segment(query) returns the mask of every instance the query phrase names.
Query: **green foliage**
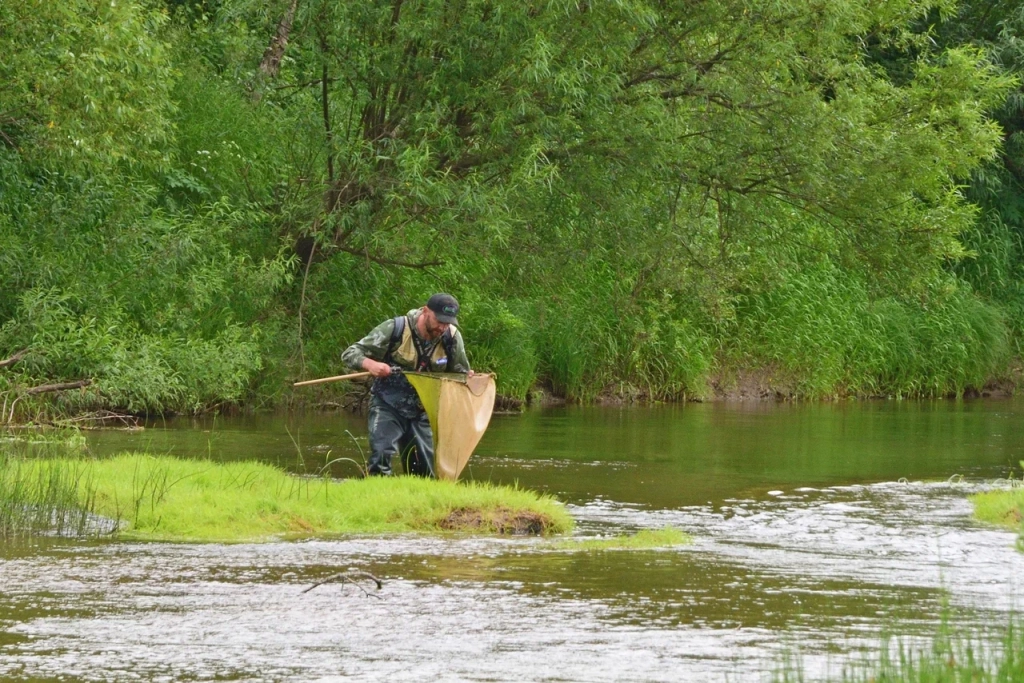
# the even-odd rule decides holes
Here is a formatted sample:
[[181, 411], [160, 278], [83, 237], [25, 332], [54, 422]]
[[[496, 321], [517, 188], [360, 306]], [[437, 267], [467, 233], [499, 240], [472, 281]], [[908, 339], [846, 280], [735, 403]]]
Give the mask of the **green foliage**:
[[556, 392], [575, 399], [592, 399], [603, 390], [616, 385], [619, 392], [628, 395], [642, 393], [651, 398], [679, 398], [686, 394], [701, 396], [706, 392], [705, 379], [713, 364], [711, 340], [705, 332], [687, 318], [687, 310], [678, 306], [670, 293], [664, 293], [657, 301], [637, 301], [632, 291], [621, 292], [622, 283], [613, 272], [592, 272], [579, 276], [584, 285], [542, 307], [538, 322], [538, 344], [544, 375], [549, 378]]
[[907, 300], [894, 297], [873, 298], [867, 285], [828, 263], [815, 270], [795, 275], [764, 293], [750, 295], [739, 305], [733, 351], [739, 365], [768, 364], [797, 379], [800, 393], [825, 397], [847, 392], [870, 395], [939, 396], [961, 393], [967, 387], [979, 388], [1005, 368], [1010, 356], [1006, 328], [1000, 311], [978, 299], [968, 288], [950, 279], [931, 288], [938, 293], [924, 300]]
[[646, 302], [639, 316], [632, 319], [631, 337], [626, 339], [628, 358], [626, 381], [644, 390], [647, 396], [654, 398], [679, 399], [688, 396], [702, 397], [707, 393], [706, 380], [714, 366], [713, 343], [710, 335], [687, 317], [692, 314], [676, 305], [670, 293], [664, 293], [659, 301]]
[[171, 114], [175, 106], [169, 95], [176, 75], [166, 44], [158, 37], [167, 15], [147, 3], [82, 0], [54, 3], [43, 0], [29, 0], [0, 6], [0, 48], [6, 56], [0, 68], [0, 121], [7, 143], [36, 164], [55, 163], [78, 170], [112, 170], [123, 165], [155, 169], [167, 165]]
[[0, 357], [29, 347], [29, 357], [0, 375], [0, 388], [12, 397], [49, 380], [93, 379], [89, 393], [57, 399], [72, 407], [97, 403], [136, 411], [203, 410], [229, 401], [269, 406], [284, 399], [289, 379], [338, 373], [339, 351], [382, 320], [419, 305], [434, 291], [451, 290], [464, 304], [462, 322], [473, 365], [498, 373], [500, 392], [522, 399], [537, 380], [572, 398], [587, 400], [606, 392], [668, 400], [707, 394], [710, 374], [733, 365], [766, 365], [786, 370], [809, 395], [959, 393], [1002, 372], [1024, 336], [1022, 153], [1020, 9], [1009, 3], [844, 0], [830, 3], [725, 1], [584, 3], [496, 0], [328, 2], [75, 0], [3, 4], [0, 12], [0, 162]]
[[525, 398], [537, 375], [538, 358], [534, 343], [533, 317], [531, 307], [519, 301], [503, 301], [497, 296], [478, 295], [470, 300], [470, 304], [462, 309], [461, 316], [468, 324], [464, 330], [465, 336], [473, 341], [468, 353], [471, 364], [478, 371], [488, 371], [497, 373], [497, 381], [501, 394], [521, 400]]
[[[108, 403], [134, 411], [163, 410], [196, 410], [224, 401], [238, 401], [262, 363], [260, 327], [251, 323], [271, 302], [275, 291], [291, 277], [281, 256], [255, 263], [248, 257], [233, 251], [225, 235], [243, 218], [214, 206], [205, 215], [185, 222], [155, 212], [106, 240], [102, 219], [78, 232], [59, 229], [70, 219], [41, 217], [30, 240], [24, 240], [24, 259], [18, 266], [34, 272], [34, 282], [10, 302], [9, 318], [0, 328], [0, 347], [14, 350], [26, 348], [34, 352], [14, 369], [13, 381], [29, 387], [40, 378], [97, 378], [98, 395], [85, 396], [84, 403]], [[12, 243], [22, 237], [14, 231], [9, 233]], [[110, 254], [111, 241], [117, 244], [117, 253]]]
[[[201, 97], [221, 103], [219, 118], [209, 114], [201, 123], [211, 138], [241, 120], [234, 93], [215, 93], [218, 83], [211, 79], [197, 95], [195, 71], [179, 81], [171, 47], [161, 34], [168, 23], [166, 13], [141, 3], [83, 3], [28, 3], [0, 10], [3, 24], [25, 26], [26, 31], [0, 31], [0, 40], [25, 41], [2, 46], [19, 57], [6, 65], [12, 75], [0, 96], [0, 128], [9, 144], [0, 152], [3, 180], [0, 190], [0, 259], [0, 349], [32, 353], [0, 382], [13, 393], [51, 379], [96, 379], [88, 394], [62, 397], [69, 406], [110, 405], [134, 411], [197, 410], [243, 398], [264, 361], [261, 321], [292, 274], [266, 212], [235, 188], [221, 186], [216, 177], [251, 175], [264, 194], [272, 186], [265, 168], [274, 164], [225, 135], [212, 148], [209, 174], [196, 171], [192, 156], [175, 151], [174, 144], [198, 145], [191, 136], [203, 111], [194, 105]], [[175, 122], [185, 131], [176, 139]]]
[[939, 37], [945, 43], [970, 42], [984, 49], [995, 66], [1016, 78], [1016, 85], [991, 113], [1003, 130], [1003, 143], [998, 157], [972, 173], [967, 196], [982, 208], [980, 219], [966, 231], [963, 240], [969, 256], [956, 265], [956, 272], [973, 285], [976, 291], [1005, 312], [1012, 333], [1016, 353], [1020, 355], [1024, 332], [1024, 197], [1024, 43], [1024, 9], [1018, 3], [1001, 1], [992, 3], [964, 2], [957, 9], [956, 14], [942, 25]]

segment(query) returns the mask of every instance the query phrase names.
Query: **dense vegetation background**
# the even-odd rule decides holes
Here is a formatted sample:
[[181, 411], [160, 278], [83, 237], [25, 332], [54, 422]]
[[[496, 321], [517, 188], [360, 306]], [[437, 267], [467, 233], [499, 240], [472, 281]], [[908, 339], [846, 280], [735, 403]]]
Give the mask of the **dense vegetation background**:
[[[665, 398], [706, 396], [750, 377], [804, 396], [958, 394], [1011, 376], [1024, 338], [1024, 64], [1024, 9], [1014, 0], [666, 0], [662, 1], [378, 0], [25, 0], [0, 3], [0, 360], [4, 411], [53, 396], [67, 407], [115, 407], [137, 411], [201, 411], [227, 403], [261, 407], [290, 401], [290, 380], [338, 373], [340, 350], [379, 322], [444, 289], [458, 295], [471, 359], [477, 368], [497, 370], [501, 393], [522, 399], [535, 384], [583, 401], [604, 392]], [[41, 385], [92, 380], [82, 390], [30, 393]]]

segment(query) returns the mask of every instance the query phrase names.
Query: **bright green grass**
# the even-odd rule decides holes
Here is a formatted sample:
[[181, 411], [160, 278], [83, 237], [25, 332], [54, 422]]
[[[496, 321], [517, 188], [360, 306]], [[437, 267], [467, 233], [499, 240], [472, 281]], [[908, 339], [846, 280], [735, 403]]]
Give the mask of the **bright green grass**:
[[979, 520], [1006, 527], [1015, 530], [1021, 529], [1022, 517], [1024, 513], [1024, 488], [1019, 487], [1007, 490], [993, 491], [971, 495], [970, 498], [974, 506], [974, 514]]
[[644, 530], [632, 535], [624, 535], [606, 538], [602, 538], [560, 541], [551, 545], [560, 550], [582, 551], [619, 549], [638, 550], [691, 544], [692, 539], [689, 535], [673, 527], [665, 527], [657, 530]]
[[[882, 639], [875, 661], [868, 658], [845, 667], [841, 676], [834, 676], [830, 680], [855, 683], [1018, 683], [1024, 680], [1024, 633], [1018, 620], [1013, 619], [1004, 632], [998, 646], [985, 643], [974, 635], [957, 633], [954, 627], [948, 623], [944, 624], [929, 646], [918, 645], [910, 646], [898, 639]], [[778, 683], [803, 682], [804, 677], [798, 665], [787, 661], [772, 678]]]
[[[39, 471], [62, 469], [77, 481], [80, 502], [89, 502], [92, 512], [121, 521], [121, 535], [135, 539], [198, 541], [236, 541], [349, 533], [427, 532], [445, 530], [502, 531], [504, 521], [525, 517], [536, 521], [532, 528], [548, 534], [566, 532], [572, 528], [572, 519], [557, 500], [523, 489], [480, 483], [458, 483], [406, 477], [337, 480], [297, 477], [271, 466], [254, 462], [219, 463], [127, 453], [107, 460], [48, 460], [26, 461], [21, 469], [29, 479], [38, 479]], [[456, 522], [445, 521], [453, 512]]]
[[34, 462], [0, 452], [0, 539], [12, 539], [47, 533], [62, 535], [85, 535], [90, 524], [89, 511], [92, 507], [88, 489], [83, 490], [80, 486], [81, 477], [76, 465], [69, 463], [58, 466], [39, 466]]

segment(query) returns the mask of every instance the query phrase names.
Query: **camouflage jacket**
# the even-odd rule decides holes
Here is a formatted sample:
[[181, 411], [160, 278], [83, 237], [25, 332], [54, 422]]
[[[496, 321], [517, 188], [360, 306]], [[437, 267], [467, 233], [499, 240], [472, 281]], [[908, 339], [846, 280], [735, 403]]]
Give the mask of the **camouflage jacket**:
[[[413, 371], [417, 365], [415, 359], [405, 358], [397, 352], [398, 343], [390, 358], [386, 358], [395, 326], [394, 319], [388, 319], [377, 326], [362, 339], [348, 347], [342, 354], [343, 363], [354, 369], [361, 370], [363, 359], [369, 358]], [[428, 341], [420, 338], [416, 330], [416, 324], [423, 310], [415, 309], [406, 314], [406, 331], [415, 338], [416, 345], [430, 358], [429, 369], [433, 372], [453, 372], [465, 373], [471, 370], [460, 331], [452, 326], [451, 358], [437, 351], [441, 344], [441, 340]], [[400, 412], [404, 417], [413, 418], [422, 413], [423, 409], [417, 394], [402, 373], [394, 373], [388, 377], [375, 379], [371, 389], [372, 393]]]

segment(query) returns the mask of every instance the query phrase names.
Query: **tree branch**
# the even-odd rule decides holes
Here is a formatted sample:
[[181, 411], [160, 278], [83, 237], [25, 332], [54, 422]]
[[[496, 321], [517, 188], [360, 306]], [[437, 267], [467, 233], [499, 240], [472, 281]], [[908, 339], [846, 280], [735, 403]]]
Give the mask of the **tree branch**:
[[24, 358], [24, 356], [28, 354], [29, 349], [24, 349], [3, 360], [0, 360], [0, 368], [9, 367], [15, 364]]
[[365, 249], [361, 250], [340, 245], [339, 244], [338, 249], [344, 252], [363, 257], [373, 262], [383, 265], [391, 265], [409, 268], [420, 269], [443, 265], [444, 261], [433, 261], [418, 263], [411, 263], [389, 259], [372, 255]]
[[[329, 184], [333, 185], [335, 176], [334, 167], [333, 133], [330, 118], [329, 101], [328, 97], [329, 91], [328, 66], [325, 58], [322, 65], [321, 93], [322, 105], [322, 113], [325, 132], [326, 143], [328, 180]], [[328, 214], [333, 210], [333, 206], [328, 206]], [[326, 45], [323, 46], [326, 52]]]
[[380, 596], [371, 593], [355, 581], [356, 578], [366, 578], [372, 580], [376, 585], [377, 590], [381, 590], [383, 586], [383, 582], [375, 576], [367, 572], [359, 570], [350, 570], [350, 571], [338, 573], [316, 583], [302, 591], [302, 594], [307, 593], [319, 586], [334, 581], [339, 580], [343, 583], [351, 583], [361, 589], [365, 595], [380, 598]]
[[23, 395], [34, 395], [44, 393], [48, 393], [73, 389], [86, 387], [92, 384], [92, 379], [84, 379], [71, 382], [57, 383], [53, 384], [41, 385], [27, 389]]

